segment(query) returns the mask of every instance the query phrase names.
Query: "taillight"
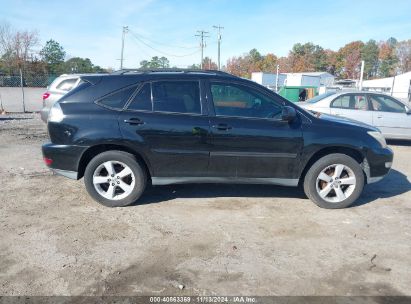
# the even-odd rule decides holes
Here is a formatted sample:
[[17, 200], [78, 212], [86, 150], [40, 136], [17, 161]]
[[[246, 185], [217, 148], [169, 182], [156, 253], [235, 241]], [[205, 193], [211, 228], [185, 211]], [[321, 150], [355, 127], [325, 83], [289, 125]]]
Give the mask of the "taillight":
[[43, 100], [46, 100], [50, 95], [50, 93], [49, 92], [45, 92], [43, 95]]
[[63, 120], [65, 116], [62, 110], [58, 101], [51, 107], [48, 117], [48, 122], [54, 122], [58, 123], [62, 121]]
[[49, 158], [45, 157], [43, 158], [46, 165], [49, 166], [53, 163], [53, 160]]

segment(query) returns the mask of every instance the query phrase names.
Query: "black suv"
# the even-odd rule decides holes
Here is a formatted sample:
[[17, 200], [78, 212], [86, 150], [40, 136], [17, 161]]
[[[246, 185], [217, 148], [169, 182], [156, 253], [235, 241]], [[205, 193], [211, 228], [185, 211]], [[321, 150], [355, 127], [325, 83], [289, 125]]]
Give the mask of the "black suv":
[[87, 191], [97, 201], [109, 207], [130, 205], [139, 198], [148, 184], [159, 185], [178, 183], [260, 183], [290, 186], [303, 185], [306, 195], [321, 208], [341, 208], [349, 206], [359, 197], [365, 184], [380, 181], [390, 170], [393, 158], [392, 150], [387, 147], [384, 138], [376, 128], [355, 121], [322, 114], [308, 112], [256, 83], [217, 71], [180, 70], [126, 71], [122, 70], [108, 75], [82, 76], [79, 86], [64, 96], [51, 109], [48, 121], [48, 129], [51, 142], [42, 146], [45, 163], [55, 172], [74, 179], [84, 178]]

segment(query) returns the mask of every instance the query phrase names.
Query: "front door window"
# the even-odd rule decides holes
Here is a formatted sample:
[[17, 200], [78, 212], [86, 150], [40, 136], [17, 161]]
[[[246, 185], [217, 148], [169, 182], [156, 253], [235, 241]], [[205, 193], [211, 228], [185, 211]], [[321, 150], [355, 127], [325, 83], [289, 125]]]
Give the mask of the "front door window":
[[247, 118], [272, 118], [281, 119], [282, 106], [270, 98], [251, 88], [242, 85], [218, 83], [211, 83], [211, 89], [216, 116], [246, 117]]

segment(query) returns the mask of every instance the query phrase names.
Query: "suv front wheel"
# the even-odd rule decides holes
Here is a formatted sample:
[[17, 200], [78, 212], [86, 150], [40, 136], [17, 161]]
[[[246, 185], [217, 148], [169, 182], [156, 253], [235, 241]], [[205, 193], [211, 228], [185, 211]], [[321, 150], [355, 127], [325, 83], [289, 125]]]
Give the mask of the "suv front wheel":
[[97, 155], [90, 161], [86, 168], [84, 175], [85, 186], [89, 194], [98, 202], [109, 207], [120, 207], [129, 205], [135, 202], [142, 194], [146, 186], [147, 178], [145, 171], [136, 160], [134, 156], [126, 152], [120, 151], [108, 151]]
[[307, 173], [304, 180], [304, 189], [305, 193], [314, 203], [323, 208], [332, 209], [344, 208], [349, 206], [357, 200], [361, 194], [364, 186], [364, 174], [360, 165], [356, 160], [344, 154], [336, 154], [326, 155], [314, 163]]

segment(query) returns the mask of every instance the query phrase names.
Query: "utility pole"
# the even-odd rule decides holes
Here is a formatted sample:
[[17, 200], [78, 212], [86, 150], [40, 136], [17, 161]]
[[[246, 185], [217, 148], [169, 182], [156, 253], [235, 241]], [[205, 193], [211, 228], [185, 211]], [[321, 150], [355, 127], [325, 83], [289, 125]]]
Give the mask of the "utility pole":
[[201, 62], [200, 66], [202, 70], [203, 69], [203, 65], [204, 51], [205, 44], [204, 42], [204, 38], [210, 37], [206, 34], [210, 33], [203, 30], [200, 30], [196, 32], [199, 33], [194, 36], [202, 38], [201, 39], [200, 45], [201, 49]]
[[359, 90], [362, 90], [363, 86], [363, 82], [364, 66], [365, 62], [363, 61], [361, 61], [361, 66], [360, 77], [359, 86]]
[[279, 65], [277, 65], [276, 68], [276, 77], [275, 90], [276, 94], [278, 92], [279, 76]]
[[121, 54], [120, 65], [120, 69], [123, 69], [123, 64], [124, 56], [123, 58], [124, 48], [125, 36], [126, 34], [129, 30], [128, 26], [123, 26], [122, 37]]
[[218, 70], [222, 69], [221, 68], [220, 63], [220, 52], [222, 36], [221, 35], [221, 30], [225, 28], [219, 25], [218, 26], [214, 26], [212, 27], [218, 30]]
[[21, 68], [19, 69], [20, 75], [20, 82], [22, 94], [22, 100], [23, 108], [23, 112], [26, 113], [25, 101], [24, 86], [22, 70]]

